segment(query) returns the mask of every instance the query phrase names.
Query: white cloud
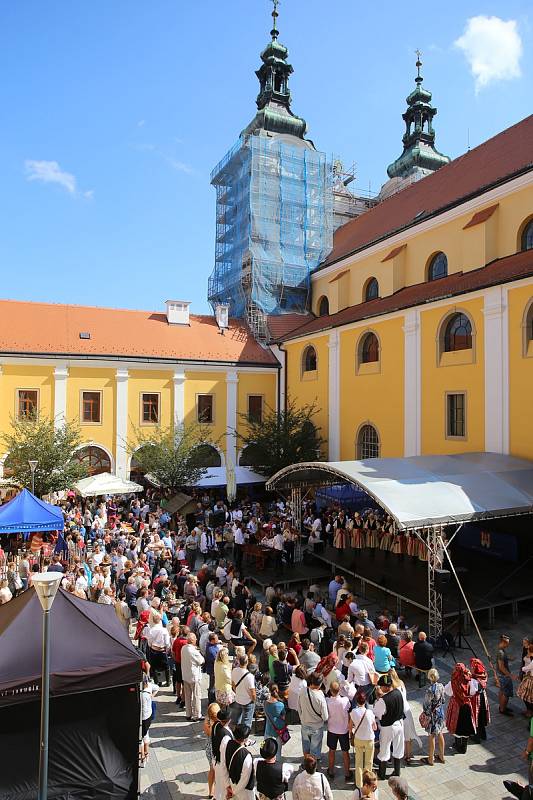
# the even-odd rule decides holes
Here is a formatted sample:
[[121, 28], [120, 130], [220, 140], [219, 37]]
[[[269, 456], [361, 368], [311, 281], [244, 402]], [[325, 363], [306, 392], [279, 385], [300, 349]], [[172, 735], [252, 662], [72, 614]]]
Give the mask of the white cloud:
[[94, 197], [94, 190], [88, 190], [81, 192], [78, 190], [76, 177], [71, 173], [62, 170], [57, 161], [33, 160], [26, 160], [25, 165], [26, 179], [29, 181], [37, 181], [48, 184], [57, 184], [61, 186], [70, 194], [74, 196], [80, 196], [91, 201]]
[[183, 173], [188, 174], [193, 174], [194, 170], [190, 165], [186, 163], [167, 156], [164, 156], [167, 162], [176, 170]]
[[28, 181], [39, 181], [45, 183], [53, 183], [58, 184], [71, 194], [76, 194], [76, 179], [74, 175], [61, 169], [57, 161], [48, 161], [26, 160], [25, 163], [26, 176]]
[[521, 73], [520, 64], [523, 48], [521, 39], [516, 20], [505, 21], [498, 17], [481, 15], [468, 19], [462, 36], [455, 41], [454, 45], [463, 52], [468, 62], [475, 81], [476, 92], [496, 81], [507, 80], [520, 77]]

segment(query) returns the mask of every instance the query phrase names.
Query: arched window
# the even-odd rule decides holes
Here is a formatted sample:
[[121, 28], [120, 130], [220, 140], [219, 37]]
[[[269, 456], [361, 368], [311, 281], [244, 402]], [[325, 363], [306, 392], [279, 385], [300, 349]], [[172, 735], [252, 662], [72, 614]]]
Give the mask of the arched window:
[[454, 313], [447, 322], [444, 333], [444, 352], [451, 352], [463, 350], [472, 349], [472, 327], [469, 318], [463, 313]]
[[429, 263], [427, 277], [428, 281], [433, 281], [447, 276], [448, 272], [448, 264], [446, 255], [441, 251], [433, 256]]
[[106, 472], [111, 472], [111, 461], [108, 455], [101, 447], [90, 445], [76, 451], [74, 456], [86, 469], [89, 476], [100, 474]]
[[524, 251], [533, 249], [533, 218], [525, 226], [522, 232], [521, 241], [521, 250]]
[[329, 300], [327, 296], [322, 296], [319, 302], [318, 309], [318, 316], [324, 316], [329, 315]]
[[524, 313], [522, 326], [523, 330], [523, 356], [531, 355], [530, 350], [530, 346], [533, 342], [533, 298], [531, 298], [526, 306]]
[[309, 346], [304, 349], [302, 363], [304, 372], [316, 371], [317, 367], [317, 356], [315, 348], [313, 346]]
[[367, 281], [364, 293], [364, 300], [368, 301], [379, 298], [379, 284], [376, 278], [372, 277]]
[[216, 448], [208, 444], [202, 444], [195, 448], [194, 453], [194, 460], [198, 466], [207, 467], [221, 467], [222, 463], [220, 454]]
[[371, 363], [378, 362], [380, 357], [379, 346], [379, 342], [377, 337], [373, 332], [369, 332], [363, 336], [360, 346], [359, 363]]
[[239, 465], [252, 468], [261, 465], [263, 459], [262, 456], [261, 448], [254, 444], [250, 444], [243, 448], [239, 460]]
[[360, 429], [357, 437], [356, 456], [358, 460], [373, 458], [378, 458], [380, 454], [380, 445], [378, 432], [374, 426], [370, 424], [363, 424]]

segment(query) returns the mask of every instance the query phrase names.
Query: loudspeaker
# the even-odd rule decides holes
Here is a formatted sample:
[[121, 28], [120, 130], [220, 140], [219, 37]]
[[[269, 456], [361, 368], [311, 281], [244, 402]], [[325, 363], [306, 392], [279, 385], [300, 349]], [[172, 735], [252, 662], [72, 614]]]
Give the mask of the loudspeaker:
[[446, 591], [450, 584], [452, 576], [451, 571], [443, 569], [435, 569], [435, 587], [437, 591], [442, 592]]

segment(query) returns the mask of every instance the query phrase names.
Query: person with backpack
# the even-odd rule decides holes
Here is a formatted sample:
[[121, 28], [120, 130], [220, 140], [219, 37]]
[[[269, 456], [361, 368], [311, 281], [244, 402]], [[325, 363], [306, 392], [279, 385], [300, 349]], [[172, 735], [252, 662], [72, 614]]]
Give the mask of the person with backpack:
[[321, 773], [317, 771], [317, 759], [311, 755], [305, 755], [303, 762], [303, 770], [297, 775], [293, 784], [292, 791], [293, 800], [333, 800], [333, 794], [328, 779]]

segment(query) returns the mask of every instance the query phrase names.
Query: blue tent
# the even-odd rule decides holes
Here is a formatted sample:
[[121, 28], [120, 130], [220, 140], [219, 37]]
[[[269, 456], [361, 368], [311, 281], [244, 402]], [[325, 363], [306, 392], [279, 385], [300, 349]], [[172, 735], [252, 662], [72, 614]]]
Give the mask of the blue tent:
[[35, 531], [58, 531], [64, 529], [64, 518], [61, 508], [47, 503], [39, 499], [26, 489], [24, 489], [8, 503], [0, 507], [0, 534], [23, 532], [26, 536]]

